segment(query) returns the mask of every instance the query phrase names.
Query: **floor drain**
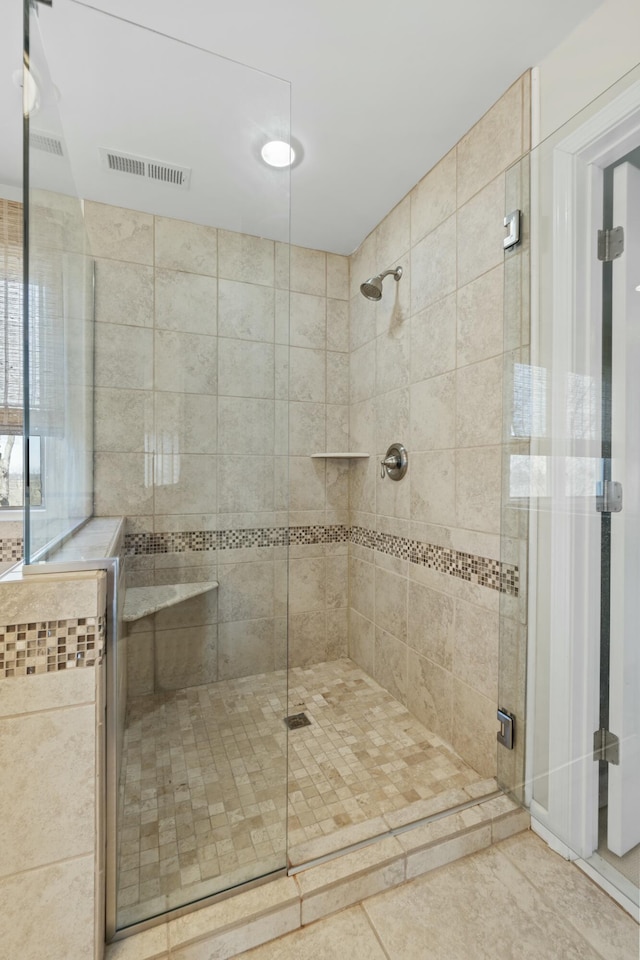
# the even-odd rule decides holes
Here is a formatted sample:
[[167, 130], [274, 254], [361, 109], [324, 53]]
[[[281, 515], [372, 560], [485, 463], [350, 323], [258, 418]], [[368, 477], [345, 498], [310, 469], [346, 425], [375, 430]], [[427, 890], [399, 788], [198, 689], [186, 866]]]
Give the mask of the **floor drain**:
[[292, 730], [312, 724], [310, 720], [305, 713], [298, 713], [284, 718], [284, 721], [287, 727]]

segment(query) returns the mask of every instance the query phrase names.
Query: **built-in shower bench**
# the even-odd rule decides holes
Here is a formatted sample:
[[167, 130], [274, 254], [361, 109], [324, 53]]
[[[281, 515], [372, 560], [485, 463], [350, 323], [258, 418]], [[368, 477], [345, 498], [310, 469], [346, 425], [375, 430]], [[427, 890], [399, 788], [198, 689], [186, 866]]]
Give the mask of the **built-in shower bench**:
[[126, 589], [123, 617], [125, 622], [132, 622], [194, 597], [213, 590], [217, 590], [219, 585], [217, 581], [205, 581], [154, 586], [130, 587]]

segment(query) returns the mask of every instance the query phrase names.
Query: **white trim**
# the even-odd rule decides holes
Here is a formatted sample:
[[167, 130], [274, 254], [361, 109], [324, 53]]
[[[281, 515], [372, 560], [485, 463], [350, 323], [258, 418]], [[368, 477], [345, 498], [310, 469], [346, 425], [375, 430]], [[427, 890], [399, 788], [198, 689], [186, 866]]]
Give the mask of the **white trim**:
[[535, 833], [555, 852], [568, 861], [576, 861], [576, 855], [570, 848], [536, 818], [532, 815], [531, 820], [531, 830]]
[[531, 143], [533, 149], [540, 143], [541, 102], [540, 104], [540, 68], [536, 66], [531, 69]]
[[[527, 743], [527, 795], [534, 777], [549, 773], [548, 811], [531, 800], [532, 817], [541, 816], [531, 826], [567, 858], [590, 858], [598, 844], [598, 766], [593, 760], [593, 733], [599, 722], [599, 668], [600, 518], [594, 509], [581, 514], [562, 498], [563, 459], [573, 453], [571, 438], [566, 436], [564, 403], [552, 406], [556, 507], [550, 553], [550, 596], [549, 639], [554, 658], [549, 673], [549, 771], [536, 770], [532, 740]], [[603, 169], [640, 143], [640, 80], [631, 86], [563, 138], [551, 143], [553, 182], [553, 295], [550, 332], [552, 339], [554, 395], [561, 398], [567, 371], [577, 371], [595, 376], [598, 383], [601, 375], [601, 272], [595, 255], [596, 231], [601, 224]], [[535, 735], [535, 674], [536, 621], [534, 589], [530, 597], [531, 626], [528, 722]], [[530, 570], [537, 570], [537, 516], [533, 514], [530, 526]], [[541, 332], [535, 295], [532, 300], [532, 363], [536, 361], [535, 348]], [[532, 291], [539, 282], [537, 248], [532, 244]], [[598, 437], [593, 438], [589, 454], [600, 457]], [[538, 207], [532, 202], [534, 230]]]

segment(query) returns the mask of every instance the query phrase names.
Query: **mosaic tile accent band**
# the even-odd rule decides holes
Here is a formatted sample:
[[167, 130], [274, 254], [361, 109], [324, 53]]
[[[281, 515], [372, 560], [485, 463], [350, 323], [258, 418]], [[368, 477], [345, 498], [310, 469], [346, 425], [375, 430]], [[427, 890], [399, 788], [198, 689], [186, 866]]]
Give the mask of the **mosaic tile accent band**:
[[125, 553], [130, 556], [155, 554], [196, 552], [241, 549], [255, 547], [269, 547], [286, 546], [292, 544], [309, 544], [347, 542], [349, 538], [347, 526], [341, 525], [317, 525], [309, 526], [241, 529], [233, 530], [129, 534], [125, 536]]
[[16, 538], [0, 538], [0, 562], [18, 561], [23, 557], [23, 537]]
[[0, 626], [0, 680], [15, 677], [35, 675], [85, 667], [91, 667], [101, 662], [105, 645], [106, 627], [106, 617], [92, 617], [75, 619], [44, 621]]
[[446, 547], [375, 531], [360, 527], [352, 527], [350, 531], [351, 542], [430, 568], [457, 578], [514, 596], [518, 596], [519, 584], [519, 572], [517, 566], [503, 563], [497, 560], [481, 557]]
[[125, 553], [130, 556], [240, 549], [252, 547], [267, 547], [324, 543], [352, 542], [413, 563], [419, 564], [457, 578], [514, 596], [519, 595], [519, 567], [450, 548], [358, 527], [348, 528], [344, 525], [308, 526], [168, 533], [144, 533], [130, 534], [125, 537]]

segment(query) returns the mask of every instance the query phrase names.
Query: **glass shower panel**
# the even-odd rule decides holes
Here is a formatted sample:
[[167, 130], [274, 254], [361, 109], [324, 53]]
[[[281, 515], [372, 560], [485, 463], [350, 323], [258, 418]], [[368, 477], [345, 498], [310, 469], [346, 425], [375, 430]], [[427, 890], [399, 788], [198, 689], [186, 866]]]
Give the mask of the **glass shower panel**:
[[110, 731], [107, 777], [115, 826], [107, 838], [107, 933], [110, 938], [138, 924], [286, 870], [287, 760], [287, 660], [288, 442], [287, 421], [289, 172], [266, 167], [259, 154], [266, 140], [289, 140], [290, 89], [286, 82], [68, 0], [39, 12], [39, 28], [64, 132], [64, 154], [73, 173], [95, 267], [95, 515], [126, 517], [124, 631], [108, 657]]
[[76, 188], [59, 109], [60, 91], [52, 77], [41, 34], [41, 10], [45, 18], [53, 13], [27, 1], [28, 14], [24, 72], [25, 254], [26, 299], [23, 380], [25, 403], [25, 442], [27, 449], [25, 504], [25, 564], [42, 558], [57, 543], [91, 515], [93, 503], [93, 265], [88, 246], [81, 199]]

